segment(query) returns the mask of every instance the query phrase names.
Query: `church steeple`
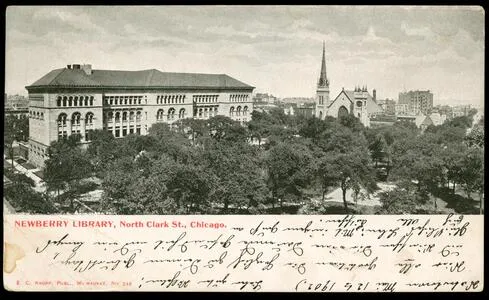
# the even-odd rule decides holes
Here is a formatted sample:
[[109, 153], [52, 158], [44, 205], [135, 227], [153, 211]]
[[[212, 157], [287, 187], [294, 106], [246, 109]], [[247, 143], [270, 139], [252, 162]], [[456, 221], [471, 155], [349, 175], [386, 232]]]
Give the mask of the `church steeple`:
[[325, 54], [325, 44], [323, 40], [323, 45], [322, 62], [320, 75], [318, 83], [318, 87], [329, 87], [329, 81], [327, 77], [326, 69]]

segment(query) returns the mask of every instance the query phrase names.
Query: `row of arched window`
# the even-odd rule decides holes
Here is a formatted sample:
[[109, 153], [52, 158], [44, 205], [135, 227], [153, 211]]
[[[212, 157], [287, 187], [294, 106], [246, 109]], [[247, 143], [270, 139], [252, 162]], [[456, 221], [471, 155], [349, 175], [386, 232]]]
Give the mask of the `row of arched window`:
[[123, 122], [128, 122], [126, 121], [133, 122], [133, 121], [140, 122], [141, 120], [141, 115], [142, 117], [141, 111], [136, 111], [138, 112], [132, 111], [121, 111], [123, 112], [118, 111], [114, 112], [110, 111], [105, 114], [105, 119], [107, 123], [113, 122], [113, 121], [117, 123], [122, 121]]
[[[85, 131], [85, 136], [81, 138], [83, 138], [88, 142], [91, 138], [91, 133], [93, 129], [94, 114], [91, 112], [86, 113], [84, 117], [84, 122], [82, 122], [82, 116], [80, 112], [76, 112], [72, 114], [70, 119], [68, 119], [68, 115], [66, 113], [62, 113], [58, 116], [57, 120], [58, 126], [58, 139], [68, 138], [69, 133], [74, 134], [80, 134]], [[69, 125], [67, 121], [71, 121]]]
[[244, 94], [233, 94], [231, 95], [230, 96], [230, 101], [233, 102], [246, 102], [248, 100], [249, 96], [250, 95]]
[[135, 96], [132, 95], [128, 96], [104, 96], [104, 104], [107, 105], [141, 105], [142, 103], [143, 96]]
[[[80, 126], [81, 124], [81, 114], [78, 112], [76, 112], [72, 114], [70, 119], [68, 120], [71, 120], [71, 125], [74, 126]], [[57, 122], [58, 120], [58, 127], [63, 127], [67, 125], [67, 123], [68, 117], [66, 113], [61, 113], [58, 117]], [[85, 116], [85, 124], [88, 125], [93, 125], [94, 115], [92, 112], [88, 112]]]
[[33, 111], [29, 111], [29, 117], [32, 118], [42, 120], [44, 120], [44, 114], [43, 112]]
[[247, 116], [248, 114], [248, 106], [244, 106], [243, 108], [240, 106], [236, 107], [236, 110], [234, 106], [233, 105], [230, 109], [230, 117], [239, 116]]
[[[174, 120], [176, 115], [176, 111], [174, 108], [170, 108], [167, 113], [166, 116], [168, 121]], [[157, 112], [156, 119], [159, 121], [163, 121], [164, 119], [165, 113], [163, 109], [159, 109]], [[184, 119], [185, 117], [185, 110], [183, 107], [181, 110], [180, 108], [178, 115], [178, 119]]]
[[185, 101], [186, 95], [158, 95], [157, 98], [157, 104], [176, 104], [185, 103]]
[[193, 100], [194, 102], [203, 103], [216, 103], [218, 100], [218, 96], [220, 95], [193, 95]]
[[94, 97], [92, 96], [58, 96], [56, 102], [57, 100], [57, 106], [60, 107], [74, 107], [93, 106], [94, 104]]

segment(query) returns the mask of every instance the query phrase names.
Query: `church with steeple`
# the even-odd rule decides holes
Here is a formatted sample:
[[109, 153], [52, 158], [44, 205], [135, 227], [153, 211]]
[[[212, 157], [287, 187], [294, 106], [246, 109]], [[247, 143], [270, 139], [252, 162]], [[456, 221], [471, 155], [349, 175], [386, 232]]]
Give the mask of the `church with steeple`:
[[376, 93], [375, 88], [373, 91], [373, 98], [368, 91], [367, 86], [362, 87], [358, 86], [353, 90], [345, 90], [343, 87], [342, 90], [334, 100], [330, 101], [330, 82], [327, 76], [326, 68], [325, 45], [323, 41], [323, 49], [321, 67], [319, 78], [316, 91], [316, 101], [315, 116], [320, 119], [323, 119], [327, 116], [331, 116], [336, 118], [350, 114], [360, 119], [361, 123], [366, 127], [370, 127], [370, 117], [378, 113], [382, 112], [382, 108], [377, 104], [375, 99]]

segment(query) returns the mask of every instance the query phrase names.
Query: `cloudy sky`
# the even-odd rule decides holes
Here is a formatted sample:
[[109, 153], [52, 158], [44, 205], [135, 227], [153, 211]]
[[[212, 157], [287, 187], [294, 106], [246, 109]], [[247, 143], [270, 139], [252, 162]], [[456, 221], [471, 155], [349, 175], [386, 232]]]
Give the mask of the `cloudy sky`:
[[343, 89], [353, 89], [355, 85], [367, 85], [369, 90], [376, 88], [378, 98], [398, 98], [398, 93], [403, 90], [430, 89], [434, 94], [435, 103], [457, 104], [461, 101], [482, 107], [484, 92], [484, 11], [479, 7], [433, 7], [271, 6], [196, 6], [150, 7], [142, 6], [110, 7], [54, 7], [8, 7], [6, 21], [6, 92], [27, 94], [24, 88], [51, 70], [75, 63], [91, 63], [94, 69], [112, 69], [129, 70], [156, 69], [173, 72], [224, 73], [256, 87], [255, 92], [268, 92], [280, 97], [313, 97], [319, 72], [323, 40], [326, 45], [327, 70], [333, 98]]

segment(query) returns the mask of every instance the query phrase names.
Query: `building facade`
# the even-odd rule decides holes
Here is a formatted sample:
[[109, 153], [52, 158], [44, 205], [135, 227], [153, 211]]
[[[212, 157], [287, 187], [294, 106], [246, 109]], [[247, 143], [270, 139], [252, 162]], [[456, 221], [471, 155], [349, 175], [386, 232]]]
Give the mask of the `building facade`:
[[411, 113], [416, 115], [421, 114], [425, 114], [425, 115], [430, 113], [433, 107], [433, 93], [429, 92], [431, 90], [423, 91], [416, 90], [416, 91], [403, 92], [399, 93], [399, 99], [398, 104], [408, 104], [408, 109]]
[[[325, 56], [325, 47], [323, 42], [323, 53], [322, 57], [321, 70], [317, 86], [316, 95], [315, 116], [320, 119], [325, 119], [326, 116], [331, 116], [336, 118], [350, 114], [360, 119], [360, 120], [364, 126], [370, 126], [370, 118], [373, 116], [382, 112], [382, 108], [378, 105], [374, 99], [369, 93], [366, 86], [362, 88], [357, 87], [352, 91], [345, 90], [344, 88], [334, 100], [330, 101], [329, 79], [327, 78]], [[375, 89], [373, 94], [376, 94]]]
[[30, 129], [30, 147], [29, 160], [38, 167], [42, 167], [47, 156], [47, 149], [51, 142], [75, 134], [80, 134], [82, 143], [90, 142], [90, 132], [96, 129], [102, 129], [110, 132], [117, 138], [132, 134], [145, 135], [153, 124], [160, 122], [171, 124], [184, 118], [208, 119], [217, 115], [223, 115], [240, 122], [250, 121], [253, 108], [252, 93], [254, 88], [227, 75], [220, 74], [169, 73], [156, 70], [130, 71], [92, 70], [91, 65], [78, 65], [74, 64], [62, 69], [53, 70], [31, 85], [26, 87], [29, 93]]

